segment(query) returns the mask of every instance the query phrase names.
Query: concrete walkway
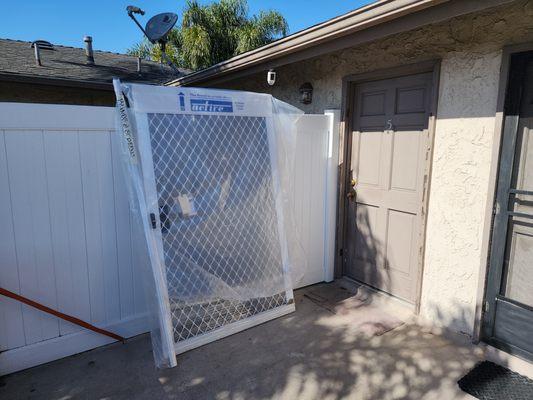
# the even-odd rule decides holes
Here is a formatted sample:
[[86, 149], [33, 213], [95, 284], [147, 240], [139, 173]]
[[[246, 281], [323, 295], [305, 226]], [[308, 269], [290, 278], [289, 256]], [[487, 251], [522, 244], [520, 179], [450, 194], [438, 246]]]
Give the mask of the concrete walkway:
[[[482, 356], [482, 351], [465, 341], [453, 340], [428, 333], [413, 323], [391, 324], [391, 316], [407, 320], [401, 312], [381, 305], [379, 312], [368, 312], [369, 307], [376, 307], [376, 302], [345, 302], [352, 294], [340, 288], [338, 284], [312, 286], [296, 292], [296, 313], [278, 319], [191, 351], [178, 357], [178, 367], [168, 370], [158, 370], [154, 367], [149, 336], [143, 335], [130, 340], [125, 344], [115, 344], [24, 371], [0, 379], [0, 399], [180, 399], [218, 399], [284, 399], [288, 400], [303, 399], [433, 399], [438, 400], [473, 399], [459, 390], [456, 381], [470, 369]], [[346, 308], [346, 304], [362, 313], [361, 318], [373, 315], [371, 323], [377, 329], [359, 329]], [[334, 293], [329, 299], [345, 305], [339, 308], [331, 308], [331, 301], [320, 302], [323, 290]], [[380, 324], [380, 312], [386, 323]]]

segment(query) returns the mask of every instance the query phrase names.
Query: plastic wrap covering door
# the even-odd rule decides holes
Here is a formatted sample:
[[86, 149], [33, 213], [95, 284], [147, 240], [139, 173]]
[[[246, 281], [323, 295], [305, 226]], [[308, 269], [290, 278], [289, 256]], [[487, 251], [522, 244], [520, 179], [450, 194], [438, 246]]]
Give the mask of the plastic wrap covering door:
[[261, 289], [266, 284], [283, 289], [283, 268], [273, 187], [266, 118], [243, 116], [154, 114], [148, 114], [148, 121], [156, 186], [159, 203], [161, 230], [176, 352], [184, 351], [227, 334], [220, 334], [220, 330], [238, 324], [249, 317], [275, 313], [294, 306], [286, 292], [261, 294]]
[[511, 80], [509, 86], [498, 184], [497, 203], [491, 251], [491, 260], [487, 293], [485, 334], [489, 341], [504, 349], [533, 360], [533, 127], [533, 55], [525, 54], [514, 58], [512, 65]]
[[428, 137], [428, 125], [432, 78], [431, 72], [397, 78], [359, 84], [355, 86], [353, 119], [352, 123], [351, 172], [348, 177], [348, 193], [344, 272], [350, 277], [411, 302], [416, 301], [417, 283], [419, 273], [420, 221], [423, 187], [423, 176]]

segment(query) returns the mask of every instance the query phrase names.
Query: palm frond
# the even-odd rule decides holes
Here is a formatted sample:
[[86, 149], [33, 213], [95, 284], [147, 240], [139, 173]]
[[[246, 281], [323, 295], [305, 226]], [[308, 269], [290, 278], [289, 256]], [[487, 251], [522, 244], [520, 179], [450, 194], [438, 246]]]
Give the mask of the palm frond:
[[[288, 25], [286, 19], [277, 11], [262, 11], [257, 15], [249, 16], [247, 0], [223, 0], [205, 5], [196, 0], [187, 0], [182, 16], [181, 26], [171, 31], [167, 48], [168, 56], [179, 66], [194, 69], [205, 68], [239, 54], [256, 48], [269, 43], [284, 36], [288, 33]], [[128, 49], [128, 54], [132, 54], [157, 61], [161, 59], [160, 48], [145, 40]]]
[[152, 49], [153, 45], [146, 39], [144, 39], [144, 40], [140, 42], [135, 44], [131, 47], [126, 50], [126, 54], [139, 57], [146, 59], [152, 59], [150, 58], [152, 51]]
[[254, 17], [254, 22], [263, 32], [265, 40], [274, 40], [287, 35], [289, 30], [287, 22], [283, 16], [278, 12], [270, 10], [271, 11], [261, 11], [258, 16]]
[[210, 56], [211, 50], [211, 44], [210, 37], [207, 31], [200, 26], [195, 25], [182, 29], [182, 46], [181, 50], [183, 55], [183, 58], [188, 66], [194, 70], [208, 67], [211, 62]]

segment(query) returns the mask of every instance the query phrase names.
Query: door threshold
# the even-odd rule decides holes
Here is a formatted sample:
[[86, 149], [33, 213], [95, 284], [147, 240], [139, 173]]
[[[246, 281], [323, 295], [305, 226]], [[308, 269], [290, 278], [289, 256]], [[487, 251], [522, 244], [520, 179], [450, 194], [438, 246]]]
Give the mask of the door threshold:
[[373, 303], [394, 312], [396, 316], [405, 322], [416, 320], [416, 309], [415, 305], [399, 298], [354, 279], [347, 276], [343, 276], [335, 281], [342, 287], [354, 293], [360, 294], [365, 297], [371, 298]]

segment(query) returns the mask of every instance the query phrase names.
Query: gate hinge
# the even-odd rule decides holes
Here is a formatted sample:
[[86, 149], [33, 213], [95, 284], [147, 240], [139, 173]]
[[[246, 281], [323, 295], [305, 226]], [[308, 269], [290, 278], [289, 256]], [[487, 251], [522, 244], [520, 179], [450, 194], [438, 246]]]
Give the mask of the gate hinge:
[[487, 313], [489, 310], [489, 303], [486, 299], [483, 304], [483, 312]]
[[339, 250], [339, 256], [341, 256], [342, 258], [343, 254], [343, 250], [341, 247]]
[[493, 210], [493, 215], [498, 215], [500, 212], [500, 206], [498, 202], [497, 201], [494, 205]]
[[156, 229], [157, 225], [156, 221], [156, 217], [154, 213], [150, 213], [150, 220], [152, 228], [152, 229]]

